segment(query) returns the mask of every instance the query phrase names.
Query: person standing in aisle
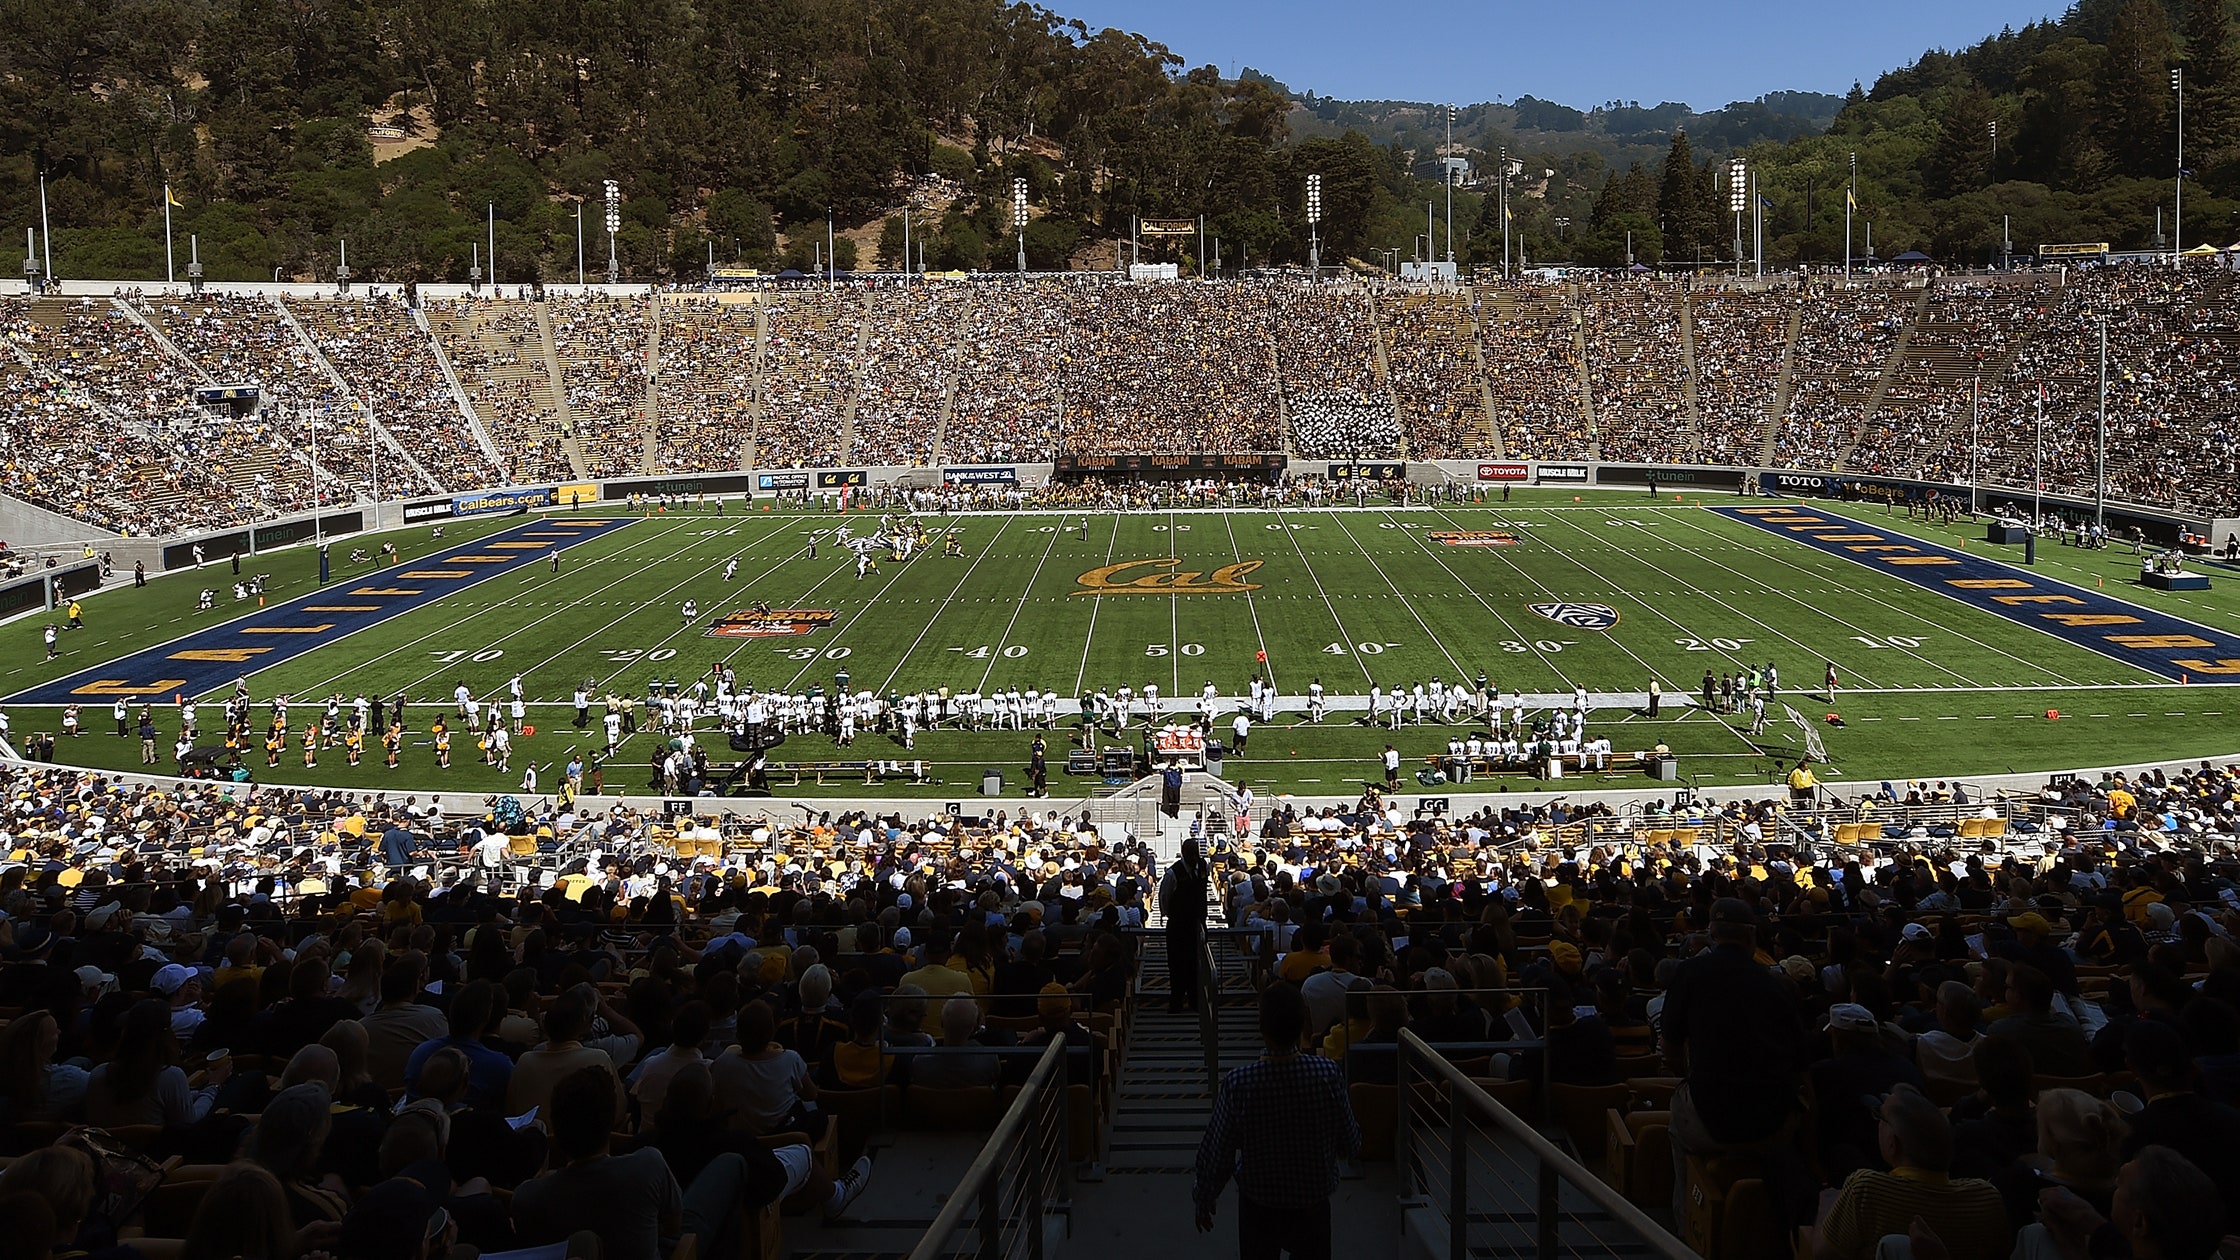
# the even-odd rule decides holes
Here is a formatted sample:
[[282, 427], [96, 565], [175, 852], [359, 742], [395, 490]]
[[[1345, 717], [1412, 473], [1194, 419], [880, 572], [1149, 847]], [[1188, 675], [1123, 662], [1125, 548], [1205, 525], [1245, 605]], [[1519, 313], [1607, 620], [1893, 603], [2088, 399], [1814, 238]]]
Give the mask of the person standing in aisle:
[[1339, 1181], [1340, 1163], [1358, 1155], [1362, 1133], [1350, 1107], [1342, 1069], [1334, 1060], [1301, 1052], [1308, 1009], [1296, 985], [1278, 982], [1261, 995], [1259, 1025], [1265, 1049], [1260, 1062], [1231, 1070], [1223, 1080], [1197, 1156], [1192, 1197], [1198, 1231], [1212, 1231], [1218, 1199], [1230, 1179], [1237, 1183], [1239, 1253], [1246, 1260], [1270, 1260], [1283, 1253], [1295, 1260], [1328, 1260], [1331, 1255], [1331, 1200]]
[[1194, 836], [1184, 839], [1179, 858], [1169, 867], [1159, 886], [1159, 908], [1166, 922], [1171, 1011], [1196, 1010], [1200, 999], [1198, 961], [1203, 949], [1210, 870]]

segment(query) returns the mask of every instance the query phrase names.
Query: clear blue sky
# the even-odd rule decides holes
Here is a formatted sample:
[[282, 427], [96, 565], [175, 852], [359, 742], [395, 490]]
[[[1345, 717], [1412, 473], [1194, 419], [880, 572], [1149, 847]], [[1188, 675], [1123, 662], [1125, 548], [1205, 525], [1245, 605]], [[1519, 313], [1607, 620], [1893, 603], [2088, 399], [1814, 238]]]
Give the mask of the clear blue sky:
[[[1641, 0], [1485, 0], [1408, 5], [1310, 0], [1042, 0], [1049, 8], [1095, 27], [1121, 27], [1166, 44], [1193, 67], [1213, 62], [1227, 75], [1249, 64], [1299, 90], [1344, 98], [1476, 102], [1530, 95], [1586, 109], [1609, 100], [1683, 101], [1702, 111], [1776, 90], [1845, 91], [1855, 79], [1870, 85], [1880, 72], [1912, 62], [1927, 48], [1964, 48], [2010, 24], [2016, 27], [2063, 11], [2060, 0], [1889, 0], [1840, 6], [1815, 0], [1718, 0], [1705, 6]], [[1413, 41], [1395, 28], [1413, 21], [1426, 35]]]

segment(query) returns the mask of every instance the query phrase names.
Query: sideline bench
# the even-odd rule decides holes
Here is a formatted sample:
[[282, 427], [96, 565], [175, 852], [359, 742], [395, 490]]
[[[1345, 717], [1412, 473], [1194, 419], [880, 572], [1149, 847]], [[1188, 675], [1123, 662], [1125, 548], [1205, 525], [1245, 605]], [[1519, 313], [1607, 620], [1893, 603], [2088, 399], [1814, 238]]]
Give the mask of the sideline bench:
[[781, 775], [791, 776], [785, 782], [797, 787], [806, 780], [822, 786], [833, 776], [857, 778], [868, 784], [892, 778], [907, 778], [914, 784], [928, 784], [928, 763], [920, 759], [907, 760], [859, 760], [804, 762], [776, 762], [766, 765], [766, 772], [775, 783]]

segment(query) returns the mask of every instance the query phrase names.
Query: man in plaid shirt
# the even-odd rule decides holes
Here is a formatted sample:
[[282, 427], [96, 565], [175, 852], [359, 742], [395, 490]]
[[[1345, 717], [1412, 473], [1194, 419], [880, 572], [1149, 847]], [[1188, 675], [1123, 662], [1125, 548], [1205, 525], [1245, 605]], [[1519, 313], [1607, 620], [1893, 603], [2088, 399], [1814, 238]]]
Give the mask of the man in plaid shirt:
[[1239, 1191], [1239, 1239], [1241, 1260], [1272, 1260], [1282, 1252], [1298, 1260], [1329, 1260], [1332, 1250], [1330, 1201], [1338, 1183], [1340, 1161], [1357, 1155], [1361, 1139], [1339, 1063], [1301, 1051], [1308, 1009], [1295, 985], [1274, 984], [1262, 995], [1259, 1024], [1266, 1050], [1261, 1062], [1232, 1070], [1224, 1078], [1198, 1154], [1193, 1194], [1199, 1231], [1211, 1231], [1218, 1197], [1233, 1175]]

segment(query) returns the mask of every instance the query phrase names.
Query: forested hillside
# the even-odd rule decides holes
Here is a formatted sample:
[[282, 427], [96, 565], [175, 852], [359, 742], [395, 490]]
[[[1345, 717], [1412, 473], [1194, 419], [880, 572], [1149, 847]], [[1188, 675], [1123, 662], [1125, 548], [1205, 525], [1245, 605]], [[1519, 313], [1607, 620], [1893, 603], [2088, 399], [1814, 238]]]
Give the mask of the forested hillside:
[[[621, 184], [623, 273], [633, 278], [696, 277], [707, 263], [806, 264], [829, 216], [873, 256], [842, 239], [841, 264], [898, 264], [904, 208], [933, 268], [1009, 265], [1011, 180], [1027, 180], [1032, 208], [1026, 251], [1037, 269], [1110, 254], [1134, 215], [1206, 216], [1227, 265], [1304, 259], [1303, 175], [1324, 175], [1323, 257], [1410, 257], [1429, 202], [1446, 212], [1435, 170], [1444, 109], [1296, 96], [1265, 75], [1190, 68], [1157, 41], [993, 0], [549, 0], [0, 0], [0, 225], [17, 234], [38, 222], [37, 176], [44, 171], [59, 275], [161, 278], [163, 187], [171, 186], [181, 264], [193, 233], [212, 278], [332, 274], [341, 238], [361, 279], [463, 279], [492, 207], [501, 281], [574, 278], [579, 199], [590, 270], [604, 271], [603, 180]], [[1838, 260], [1851, 152], [1878, 254], [1918, 246], [1953, 260], [1981, 261], [2011, 213], [2018, 248], [2048, 239], [2147, 244], [2176, 172], [2170, 68], [2186, 68], [2187, 240], [2228, 244], [2240, 231], [2228, 193], [2240, 171], [2240, 77], [2225, 7], [2215, 0], [2084, 0], [2062, 20], [2003, 33], [1961, 53], [1934, 52], [1830, 109], [1831, 98], [1784, 92], [1700, 114], [1678, 103], [1577, 109], [1528, 97], [1458, 111], [1455, 150], [1475, 167], [1455, 199], [1455, 251], [1467, 262], [1500, 258], [1491, 155], [1506, 147], [1523, 169], [1511, 182], [1512, 223], [1528, 258], [1620, 262], [1628, 228], [1644, 261], [1727, 258], [1732, 229], [1714, 167], [1738, 151], [1761, 173], [1770, 261]]]

